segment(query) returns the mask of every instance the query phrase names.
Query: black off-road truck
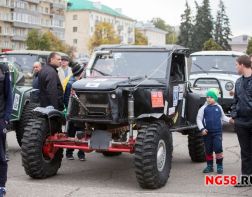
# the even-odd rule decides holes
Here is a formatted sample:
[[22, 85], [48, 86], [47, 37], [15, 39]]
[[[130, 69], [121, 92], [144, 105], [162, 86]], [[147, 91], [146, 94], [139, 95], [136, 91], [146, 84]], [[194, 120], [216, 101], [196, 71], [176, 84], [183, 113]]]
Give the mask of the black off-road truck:
[[26, 173], [33, 178], [45, 178], [56, 174], [60, 166], [63, 155], [63, 148], [81, 149], [86, 152], [96, 151], [101, 153], [105, 156], [116, 156], [124, 152], [134, 154], [135, 171], [137, 179], [141, 187], [154, 189], [164, 186], [169, 177], [172, 160], [173, 145], [172, 132], [179, 132], [188, 136], [189, 155], [192, 161], [200, 162], [205, 160], [203, 142], [198, 133], [195, 121], [200, 104], [200, 97], [190, 92], [188, 88], [188, 73], [186, 61], [188, 49], [176, 45], [156, 47], [152, 46], [137, 46], [111, 45], [98, 47], [94, 52], [86, 69], [86, 78], [74, 83], [68, 108], [66, 130], [69, 124], [74, 124], [78, 129], [75, 138], [70, 138], [61, 128], [64, 117], [61, 112], [50, 108], [37, 108], [38, 119], [31, 120], [25, 130], [22, 142], [22, 160]]

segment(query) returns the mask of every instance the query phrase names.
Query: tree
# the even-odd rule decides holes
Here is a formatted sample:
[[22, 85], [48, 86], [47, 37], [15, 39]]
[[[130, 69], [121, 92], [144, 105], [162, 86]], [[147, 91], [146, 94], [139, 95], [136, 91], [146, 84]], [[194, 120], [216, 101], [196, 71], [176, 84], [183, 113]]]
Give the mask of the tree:
[[177, 39], [177, 37], [174, 27], [171, 26], [167, 24], [166, 23], [163, 19], [159, 18], [153, 18], [151, 21], [154, 25], [157, 28], [163, 30], [167, 32], [166, 37], [166, 44], [173, 43], [175, 43]]
[[231, 37], [231, 30], [229, 26], [229, 19], [227, 15], [226, 16], [225, 8], [224, 4], [222, 0], [220, 0], [219, 5], [219, 9], [217, 12], [216, 20], [214, 26], [214, 38], [217, 43], [224, 49], [227, 50], [231, 50], [231, 48], [228, 42], [229, 41], [231, 40], [230, 35]]
[[250, 55], [252, 54], [252, 38], [250, 38], [248, 44], [246, 52], [249, 56]]
[[178, 37], [178, 42], [176, 42], [180, 45], [190, 48], [192, 47], [192, 31], [193, 27], [191, 13], [191, 8], [189, 6], [187, 0], [186, 3], [186, 8], [184, 12], [181, 16], [180, 33]]
[[120, 43], [120, 39], [118, 35], [116, 35], [116, 34], [113, 27], [110, 23], [105, 22], [101, 22], [95, 25], [95, 31], [92, 37], [90, 38], [89, 43], [89, 50], [90, 52], [96, 47], [103, 44], [118, 44]]
[[36, 50], [40, 49], [40, 44], [41, 36], [42, 36], [40, 32], [36, 29], [32, 29], [32, 30], [28, 32], [28, 35], [26, 41], [27, 49], [30, 50]]
[[209, 50], [207, 51], [214, 50], [223, 50], [223, 48], [211, 38], [203, 44], [203, 49], [201, 50]]
[[209, 0], [203, 0], [202, 6], [199, 6], [195, 1], [197, 12], [195, 20], [195, 24], [193, 28], [192, 43], [193, 43], [192, 47], [192, 51], [198, 51], [202, 49], [203, 48], [203, 44], [212, 37], [213, 24], [213, 20], [211, 14], [210, 6], [209, 4]]
[[146, 36], [142, 34], [139, 30], [135, 29], [135, 45], [147, 45], [148, 44], [148, 40]]
[[66, 44], [62, 41], [56, 36], [53, 33], [49, 31], [42, 33], [40, 31], [33, 29], [28, 33], [28, 35], [26, 41], [27, 49], [32, 50], [40, 50], [57, 51], [66, 53], [69, 55], [73, 54], [72, 53], [72, 48], [68, 45]]

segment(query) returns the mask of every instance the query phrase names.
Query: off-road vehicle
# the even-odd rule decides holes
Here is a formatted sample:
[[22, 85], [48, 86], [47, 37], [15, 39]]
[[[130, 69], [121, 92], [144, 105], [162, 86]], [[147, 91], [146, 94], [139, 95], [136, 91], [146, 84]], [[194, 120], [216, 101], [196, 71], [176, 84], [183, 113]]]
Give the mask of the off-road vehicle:
[[202, 51], [198, 52], [190, 54], [190, 63], [189, 67], [191, 67], [190, 75], [189, 79], [192, 86], [191, 89], [194, 93], [200, 94], [202, 100], [205, 100], [207, 90], [211, 88], [216, 88], [220, 91], [219, 98], [219, 102], [222, 106], [225, 113], [230, 115], [230, 109], [233, 99], [235, 84], [236, 80], [240, 77], [237, 73], [235, 66], [236, 58], [244, 54], [244, 53], [233, 51]]
[[114, 46], [102, 46], [96, 49], [91, 58], [86, 71], [87, 77], [74, 83], [67, 113], [67, 129], [70, 122], [79, 128], [74, 139], [67, 136], [61, 129], [61, 123], [64, 119], [63, 113], [51, 108], [36, 108], [39, 118], [30, 121], [26, 127], [22, 143], [22, 160], [25, 171], [32, 178], [45, 178], [56, 174], [61, 164], [64, 148], [80, 149], [86, 152], [96, 151], [106, 156], [115, 156], [124, 153], [134, 154], [135, 173], [140, 186], [144, 188], [159, 188], [165, 185], [169, 176], [172, 162], [173, 143], [172, 132], [180, 132], [188, 136], [189, 153], [192, 161], [200, 162], [205, 160], [204, 149], [202, 139], [199, 135], [195, 122], [200, 97], [188, 91], [188, 82], [186, 58], [188, 50], [180, 46], [163, 46], [159, 47], [143, 46], [130, 46], [118, 45]]
[[[32, 90], [33, 70], [33, 63], [37, 61], [41, 62], [42, 66], [47, 63], [47, 59], [51, 51], [26, 50], [14, 50], [0, 53], [0, 62], [8, 64], [10, 69], [12, 78], [13, 96], [13, 110], [11, 116], [11, 130], [16, 130], [16, 136], [18, 144], [21, 146], [21, 142], [24, 131], [24, 128], [29, 120], [29, 119], [34, 118], [34, 114], [32, 110], [39, 106], [39, 101], [32, 99], [32, 95], [36, 90]], [[64, 53], [57, 52], [63, 56], [68, 56]]]

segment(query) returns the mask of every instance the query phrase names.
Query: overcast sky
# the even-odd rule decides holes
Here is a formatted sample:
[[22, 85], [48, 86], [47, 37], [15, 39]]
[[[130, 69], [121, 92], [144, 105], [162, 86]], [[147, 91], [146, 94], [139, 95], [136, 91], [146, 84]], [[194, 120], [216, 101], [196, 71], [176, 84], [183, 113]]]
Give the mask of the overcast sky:
[[[143, 21], [145, 22], [154, 18], [158, 17], [164, 20], [167, 24], [171, 25], [176, 26], [180, 25], [181, 15], [184, 13], [186, 0], [92, 0], [95, 1], [99, 1], [103, 4], [108, 6], [112, 8], [121, 8], [123, 14], [138, 21]], [[230, 21], [230, 25], [232, 32], [234, 36], [245, 34], [252, 36], [252, 0], [223, 0], [224, 4], [226, 7], [226, 12], [228, 16]], [[212, 12], [212, 15], [215, 19], [216, 15], [216, 11], [218, 7], [219, 0], [210, 0], [210, 4]], [[187, 0], [192, 10], [195, 10], [195, 0]], [[201, 6], [202, 0], [196, 0]]]

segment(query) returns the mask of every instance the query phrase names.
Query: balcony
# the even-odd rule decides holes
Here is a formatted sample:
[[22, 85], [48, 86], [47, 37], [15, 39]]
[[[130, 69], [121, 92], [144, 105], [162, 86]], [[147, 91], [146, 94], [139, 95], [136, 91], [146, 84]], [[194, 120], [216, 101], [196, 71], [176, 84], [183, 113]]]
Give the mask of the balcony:
[[10, 37], [13, 36], [13, 33], [7, 32], [2, 32], [1, 31], [0, 36]]
[[58, 3], [51, 3], [50, 7], [51, 5], [51, 8], [58, 9], [66, 9], [66, 4]]
[[0, 1], [0, 6], [10, 8], [14, 8], [15, 6], [14, 2], [8, 2], [8, 3]]
[[36, 4], [39, 4], [40, 2], [40, 0], [24, 0], [24, 1]]
[[0, 19], [1, 21], [5, 21], [12, 22], [13, 20], [13, 18], [11, 14], [9, 13], [0, 13]]
[[12, 38], [13, 41], [25, 41], [27, 36], [14, 35]]
[[59, 20], [65, 21], [63, 20], [65, 20], [65, 16], [64, 15], [60, 15], [54, 14], [52, 15], [52, 19]]
[[41, 28], [40, 25], [36, 24], [27, 23], [18, 21], [14, 21], [13, 25], [14, 27], [29, 28], [40, 29]]

